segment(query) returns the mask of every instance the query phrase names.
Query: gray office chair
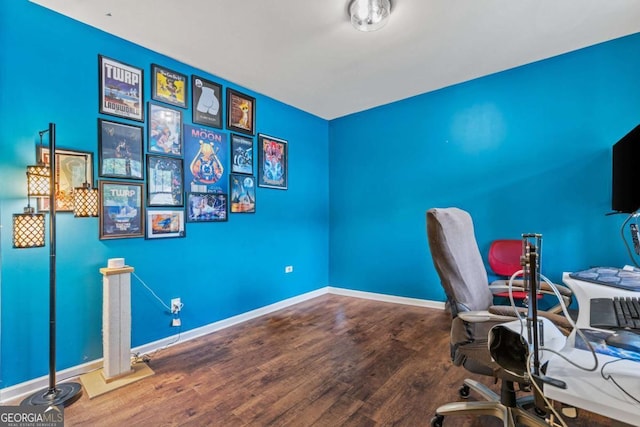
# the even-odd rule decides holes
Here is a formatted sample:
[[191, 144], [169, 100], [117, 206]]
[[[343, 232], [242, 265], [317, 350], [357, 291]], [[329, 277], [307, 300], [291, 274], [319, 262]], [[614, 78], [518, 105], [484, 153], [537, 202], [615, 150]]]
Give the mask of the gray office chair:
[[[488, 346], [488, 332], [494, 325], [514, 320], [512, 307], [492, 307], [493, 295], [488, 285], [488, 276], [475, 237], [472, 219], [468, 213], [458, 208], [435, 208], [427, 211], [426, 218], [428, 239], [433, 262], [445, 291], [452, 317], [450, 349], [453, 363], [473, 373], [495, 377], [501, 381], [501, 395], [499, 396], [483, 384], [467, 378], [458, 393], [467, 398], [471, 389], [478, 393], [487, 401], [448, 403], [438, 408], [431, 422], [432, 427], [441, 427], [445, 416], [454, 415], [489, 415], [503, 419], [505, 427], [513, 427], [517, 424], [528, 426], [548, 426], [544, 420], [523, 409], [528, 404], [532, 403], [532, 395], [516, 401], [515, 384], [520, 384], [522, 388], [527, 388], [527, 381], [524, 375], [516, 375], [512, 369], [508, 371], [500, 366], [492, 359]], [[567, 329], [571, 326], [563, 317], [553, 314], [545, 316]]]

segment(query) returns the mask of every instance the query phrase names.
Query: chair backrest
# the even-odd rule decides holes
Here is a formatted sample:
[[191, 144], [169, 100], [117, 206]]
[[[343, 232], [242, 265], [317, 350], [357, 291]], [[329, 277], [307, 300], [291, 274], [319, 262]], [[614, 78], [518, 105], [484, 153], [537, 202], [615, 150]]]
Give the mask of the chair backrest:
[[432, 208], [427, 211], [426, 216], [428, 241], [434, 265], [451, 306], [454, 317], [458, 312], [474, 310], [485, 310], [493, 303], [493, 296], [488, 286], [488, 278], [479, 248], [476, 241], [472, 219], [469, 213], [458, 208]]
[[513, 239], [499, 239], [492, 242], [489, 249], [488, 258], [488, 263], [492, 271], [499, 276], [503, 276], [510, 277], [517, 271], [521, 270], [520, 258], [522, 254], [522, 241]]

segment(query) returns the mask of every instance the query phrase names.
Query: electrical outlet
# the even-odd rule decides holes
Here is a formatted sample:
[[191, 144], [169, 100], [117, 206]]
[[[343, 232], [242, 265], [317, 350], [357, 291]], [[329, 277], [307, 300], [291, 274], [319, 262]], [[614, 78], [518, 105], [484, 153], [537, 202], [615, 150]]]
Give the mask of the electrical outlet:
[[175, 318], [173, 319], [172, 320], [172, 327], [177, 327], [181, 326], [181, 320], [179, 318]]
[[178, 314], [181, 310], [183, 306], [180, 298], [175, 298], [171, 299], [171, 313], [174, 314]]
[[292, 273], [293, 271], [293, 266], [289, 265], [291, 266], [286, 266], [285, 269], [285, 273]]

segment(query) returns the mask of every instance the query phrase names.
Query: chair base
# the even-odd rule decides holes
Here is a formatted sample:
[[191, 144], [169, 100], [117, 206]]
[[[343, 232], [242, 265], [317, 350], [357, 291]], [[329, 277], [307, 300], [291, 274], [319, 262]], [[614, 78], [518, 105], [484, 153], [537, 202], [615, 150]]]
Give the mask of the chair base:
[[439, 407], [436, 411], [436, 415], [431, 421], [431, 427], [442, 427], [443, 418], [448, 415], [484, 415], [493, 416], [503, 420], [504, 427], [528, 426], [529, 427], [549, 427], [546, 421], [518, 407], [508, 407], [499, 402], [489, 402], [460, 402], [450, 403]]
[[[493, 416], [503, 420], [504, 427], [528, 426], [529, 427], [548, 427], [548, 423], [543, 419], [532, 414], [523, 408], [533, 406], [533, 396], [528, 396], [515, 400], [515, 406], [510, 406], [506, 405], [501, 402], [501, 397], [483, 384], [471, 379], [464, 379], [464, 386], [472, 389], [482, 397], [486, 401], [462, 402], [455, 402], [446, 404], [437, 408], [436, 414], [431, 421], [431, 427], [442, 427], [444, 417], [450, 415], [484, 415]], [[503, 382], [503, 387], [510, 387]]]

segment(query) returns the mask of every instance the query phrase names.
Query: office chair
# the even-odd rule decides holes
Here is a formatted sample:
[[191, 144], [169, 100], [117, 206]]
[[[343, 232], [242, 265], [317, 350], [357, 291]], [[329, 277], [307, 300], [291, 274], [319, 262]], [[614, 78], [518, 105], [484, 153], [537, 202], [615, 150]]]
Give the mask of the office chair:
[[[522, 241], [513, 239], [499, 239], [493, 241], [489, 247], [488, 258], [488, 263], [490, 268], [500, 279], [493, 281], [489, 286], [494, 286], [498, 285], [502, 286], [507, 285], [510, 277], [515, 273], [521, 269], [520, 259], [522, 252]], [[516, 290], [512, 292], [513, 299], [522, 301], [526, 306], [528, 294], [525, 290]], [[504, 292], [494, 292], [495, 297], [509, 298], [509, 294], [507, 290]], [[522, 285], [520, 279], [516, 285]], [[543, 297], [540, 293], [539, 298]]]
[[[522, 241], [514, 239], [499, 239], [493, 241], [489, 247], [488, 258], [488, 264], [492, 271], [502, 278], [494, 281], [489, 285], [495, 298], [496, 297], [509, 298], [508, 285], [510, 277], [522, 268], [520, 263], [520, 259], [522, 254]], [[513, 281], [512, 286], [512, 295], [514, 299], [520, 301], [526, 306], [528, 302], [528, 293], [524, 288], [523, 282], [521, 278]], [[572, 292], [569, 288], [560, 285], [556, 285], [557, 290], [561, 295], [567, 308], [571, 303], [572, 297]], [[537, 295], [539, 300], [546, 294], [554, 294], [548, 283], [543, 282], [540, 285], [541, 292]], [[558, 304], [546, 310], [547, 312], [556, 313], [561, 313], [562, 309], [559, 302]]]
[[[505, 427], [513, 427], [517, 424], [528, 426], [548, 426], [544, 420], [522, 409], [533, 401], [532, 396], [516, 400], [515, 383], [520, 384], [521, 389], [528, 389], [527, 379], [501, 367], [492, 359], [488, 346], [488, 333], [493, 326], [513, 320], [513, 308], [509, 306], [500, 308], [493, 306], [493, 295], [488, 285], [488, 276], [475, 238], [473, 222], [469, 213], [457, 208], [434, 208], [428, 210], [426, 215], [427, 235], [433, 262], [448, 300], [452, 318], [450, 345], [451, 356], [454, 365], [463, 367], [473, 373], [494, 377], [501, 381], [501, 392], [499, 396], [483, 384], [467, 378], [459, 391], [460, 397], [468, 397], [471, 389], [480, 394], [486, 401], [448, 403], [438, 408], [431, 422], [432, 427], [441, 427], [445, 416], [452, 415], [489, 415], [503, 419]], [[546, 314], [548, 318], [568, 330], [570, 325], [566, 318], [553, 314]]]

